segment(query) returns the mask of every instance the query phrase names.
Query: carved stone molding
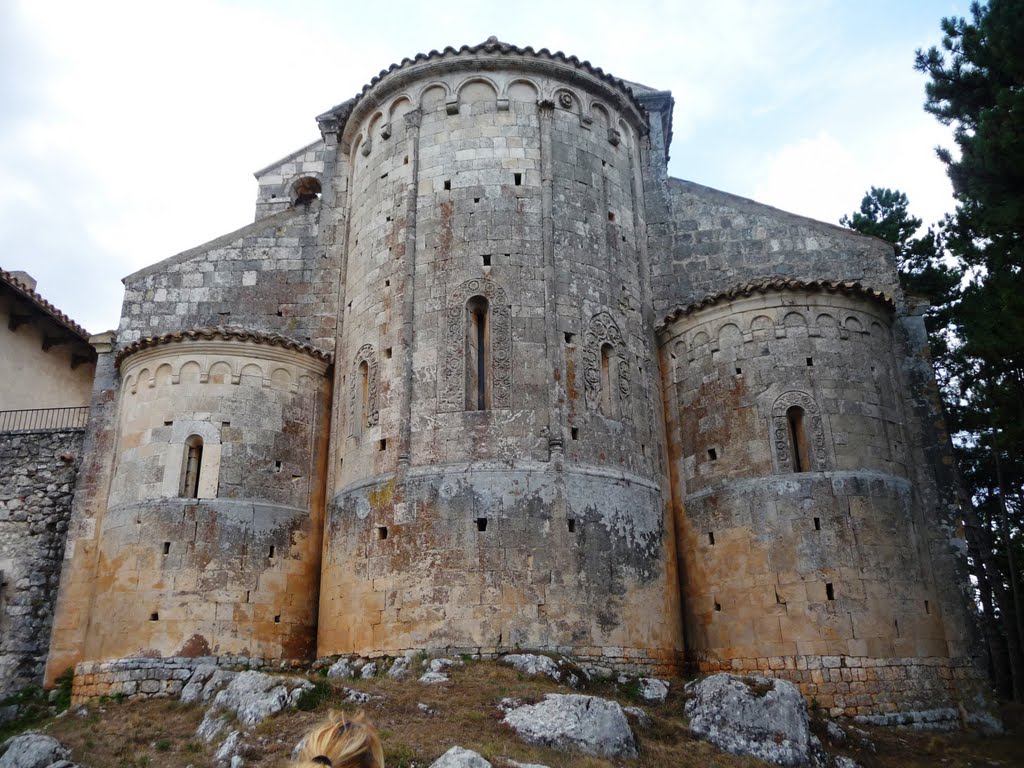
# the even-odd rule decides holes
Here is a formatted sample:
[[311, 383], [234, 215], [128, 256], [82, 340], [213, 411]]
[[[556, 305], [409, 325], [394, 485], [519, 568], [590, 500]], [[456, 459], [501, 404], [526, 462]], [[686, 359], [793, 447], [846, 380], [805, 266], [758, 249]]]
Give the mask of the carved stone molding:
[[[374, 346], [365, 343], [358, 351], [354, 360], [351, 380], [350, 417], [351, 434], [355, 435], [360, 433], [363, 429], [373, 427], [379, 423], [378, 397], [378, 364]], [[357, 427], [362, 399], [360, 366], [365, 362], [367, 366], [367, 390], [366, 409], [363, 421]]]
[[788, 391], [779, 396], [772, 407], [772, 431], [773, 447], [779, 470], [783, 472], [794, 472], [789, 421], [786, 412], [793, 406], [800, 406], [805, 412], [804, 422], [814, 471], [823, 471], [829, 468], [828, 455], [821, 413], [817, 404], [809, 394], [799, 391]]
[[619, 412], [620, 418], [626, 418], [627, 411], [623, 406], [628, 403], [631, 396], [631, 368], [622, 335], [616, 322], [608, 312], [600, 312], [593, 316], [584, 337], [583, 352], [585, 395], [587, 407], [591, 410], [598, 410], [601, 400], [601, 350], [606, 344], [611, 346], [613, 350], [612, 354], [617, 358], [616, 375], [617, 400], [620, 405]]
[[512, 369], [511, 309], [505, 290], [497, 283], [487, 278], [475, 278], [464, 282], [453, 291], [448, 300], [445, 316], [445, 343], [439, 387], [439, 410], [443, 412], [461, 411], [466, 408], [466, 304], [472, 297], [481, 296], [487, 300], [489, 316], [491, 409], [506, 409], [511, 407]]

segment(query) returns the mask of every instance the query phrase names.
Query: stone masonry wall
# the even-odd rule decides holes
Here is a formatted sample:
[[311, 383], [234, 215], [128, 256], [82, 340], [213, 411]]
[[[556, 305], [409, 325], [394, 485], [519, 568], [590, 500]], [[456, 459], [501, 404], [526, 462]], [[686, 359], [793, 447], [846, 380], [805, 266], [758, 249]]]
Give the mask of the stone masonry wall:
[[76, 474], [80, 464], [83, 432], [48, 432], [16, 435], [0, 435], [0, 573], [0, 695], [31, 684], [40, 684], [49, 647], [50, 633]]

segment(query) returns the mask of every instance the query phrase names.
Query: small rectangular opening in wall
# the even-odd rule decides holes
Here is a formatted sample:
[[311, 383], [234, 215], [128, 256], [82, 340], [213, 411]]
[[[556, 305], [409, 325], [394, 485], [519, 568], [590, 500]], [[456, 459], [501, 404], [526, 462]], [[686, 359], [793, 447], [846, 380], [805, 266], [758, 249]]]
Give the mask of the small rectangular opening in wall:
[[834, 594], [834, 587], [832, 583], [826, 583], [826, 594], [827, 600], [832, 601], [835, 599]]
[[409, 163], [409, 159], [406, 155], [403, 159], [403, 165], [407, 165]]
[[709, 460], [716, 461], [718, 457], [717, 452], [715, 448], [708, 448], [707, 452]]
[[451, 180], [445, 180], [443, 184], [443, 186], [444, 190], [449, 191], [451, 190]]
[[172, 426], [173, 424], [173, 420], [166, 420], [163, 422], [164, 426]]
[[894, 619], [894, 625], [895, 633], [897, 637], [900, 637], [900, 631], [899, 626], [898, 619]]
[[572, 440], [578, 440], [579, 434], [579, 427], [571, 427], [570, 432]]
[[715, 541], [715, 536], [714, 532], [708, 532], [708, 539], [709, 545], [714, 546], [716, 542]]
[[223, 312], [218, 312], [219, 317], [228, 317], [232, 314], [231, 313], [230, 311], [227, 311]]
[[384, 283], [385, 287], [390, 287], [390, 279], [385, 279]]
[[170, 551], [170, 548], [171, 544], [168, 540], [163, 543], [163, 553], [164, 555], [168, 555]]
[[276, 624], [281, 622], [281, 616], [279, 615], [275, 615], [274, 618], [274, 623], [276, 623]]
[[487, 525], [488, 521], [486, 517], [481, 517], [476, 519], [476, 524], [478, 532], [485, 532], [487, 529]]
[[479, 196], [474, 198], [474, 203], [477, 204], [479, 204], [480, 200]]
[[159, 616], [158, 612], [152, 612], [150, 615], [150, 621], [154, 622], [159, 620]]
[[736, 367], [735, 370], [736, 375], [742, 375], [742, 368], [738, 367]]
[[377, 526], [376, 532], [378, 540], [386, 540], [388, 537], [388, 528], [385, 526]]
[[381, 438], [379, 442], [379, 451], [385, 451], [387, 446], [387, 439], [385, 438]]
[[251, 595], [250, 590], [246, 590], [246, 595], [245, 602], [249, 604], [250, 600]]
[[811, 357], [807, 357], [806, 360], [806, 364], [809, 368], [813, 366], [813, 358]]
[[814, 528], [817, 532], [821, 530], [821, 524], [820, 519], [819, 517], [815, 517], [814, 519], [813, 517]]
[[386, 221], [389, 222], [393, 221], [392, 220], [392, 218], [390, 215], [386, 217]]
[[491, 255], [487, 254], [482, 256], [482, 260], [483, 266], [487, 267], [491, 266]]
[[646, 444], [641, 443], [641, 450], [642, 456], [646, 457]]
[[272, 559], [274, 558], [276, 553], [276, 549], [275, 545], [270, 545], [269, 548], [269, 552], [268, 557]]
[[347, 309], [351, 309], [352, 305], [352, 301], [350, 300], [347, 304]]
[[608, 220], [612, 222], [616, 221], [615, 220], [615, 213], [612, 211], [608, 211]]
[[930, 614], [930, 604], [928, 600], [924, 600], [924, 605], [926, 614]]
[[721, 612], [722, 608], [721, 609], [721, 604], [716, 600], [714, 603], [714, 610], [717, 612]]
[[574, 533], [576, 528], [576, 521], [572, 518], [567, 518], [567, 525], [569, 533]]
[[229, 421], [222, 421], [221, 425], [223, 426], [221, 427], [229, 427], [231, 426], [231, 422]]
[[380, 177], [382, 179], [386, 179], [388, 176], [388, 172], [384, 172]]
[[514, 173], [514, 186], [518, 186], [522, 185], [522, 173]]
[[393, 355], [393, 351], [391, 347], [389, 347], [385, 349], [384, 354], [385, 359], [391, 359]]
[[280, 472], [282, 468], [282, 463], [280, 460], [276, 461], [275, 462], [275, 472]]
[[569, 332], [564, 333], [565, 344], [573, 344], [574, 342], [575, 334]]

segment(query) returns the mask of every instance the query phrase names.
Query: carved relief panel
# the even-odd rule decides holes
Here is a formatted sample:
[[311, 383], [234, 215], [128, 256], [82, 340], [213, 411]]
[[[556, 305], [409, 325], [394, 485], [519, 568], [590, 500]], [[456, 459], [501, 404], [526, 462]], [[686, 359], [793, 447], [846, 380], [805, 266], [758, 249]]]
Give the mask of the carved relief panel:
[[[773, 405], [771, 419], [773, 451], [779, 472], [823, 471], [829, 468], [828, 454], [824, 427], [820, 410], [813, 398], [808, 393], [797, 391], [791, 391], [781, 394]], [[794, 420], [790, 410], [795, 408], [802, 409], [799, 421], [799, 428], [803, 429], [810, 466], [797, 467], [794, 462], [799, 454], [800, 436], [793, 434]]]
[[583, 353], [585, 396], [587, 407], [591, 410], [597, 410], [609, 417], [628, 418], [628, 413], [622, 405], [629, 402], [632, 392], [629, 358], [622, 335], [617, 324], [608, 312], [600, 312], [591, 319], [584, 337]]
[[487, 301], [485, 375], [489, 391], [487, 400], [491, 409], [506, 409], [511, 407], [512, 359], [511, 309], [505, 291], [499, 284], [487, 278], [476, 278], [466, 281], [456, 288], [449, 297], [445, 313], [444, 345], [439, 385], [439, 411], [452, 412], [475, 408], [470, 404], [466, 384], [467, 345], [467, 306], [472, 299], [480, 297]]
[[358, 351], [355, 357], [351, 379], [350, 426], [350, 435], [359, 436], [364, 429], [372, 427], [379, 423], [378, 396], [378, 364], [374, 347], [366, 343]]

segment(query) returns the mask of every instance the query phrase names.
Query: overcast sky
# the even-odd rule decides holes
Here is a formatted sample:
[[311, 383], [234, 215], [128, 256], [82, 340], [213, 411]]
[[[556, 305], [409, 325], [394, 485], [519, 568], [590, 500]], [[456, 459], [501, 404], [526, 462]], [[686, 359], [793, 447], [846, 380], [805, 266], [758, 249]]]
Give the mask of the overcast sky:
[[923, 112], [924, 78], [912, 70], [914, 49], [939, 43], [941, 16], [968, 14], [968, 0], [704, 0], [543, 2], [381, 2], [177, 0], [162, 3], [139, 0], [0, 0], [0, 268], [33, 273], [40, 293], [94, 333], [117, 325], [122, 295], [120, 277], [252, 221], [256, 189], [252, 172], [319, 137], [314, 116], [353, 95], [376, 73], [406, 56], [450, 45], [475, 44], [494, 34], [506, 42], [573, 53], [617, 76], [673, 92], [676, 101], [670, 174], [833, 223], [856, 208], [869, 185], [896, 187], [908, 193], [912, 211], [930, 223], [952, 208], [950, 186], [933, 147], [950, 144], [949, 131]]

